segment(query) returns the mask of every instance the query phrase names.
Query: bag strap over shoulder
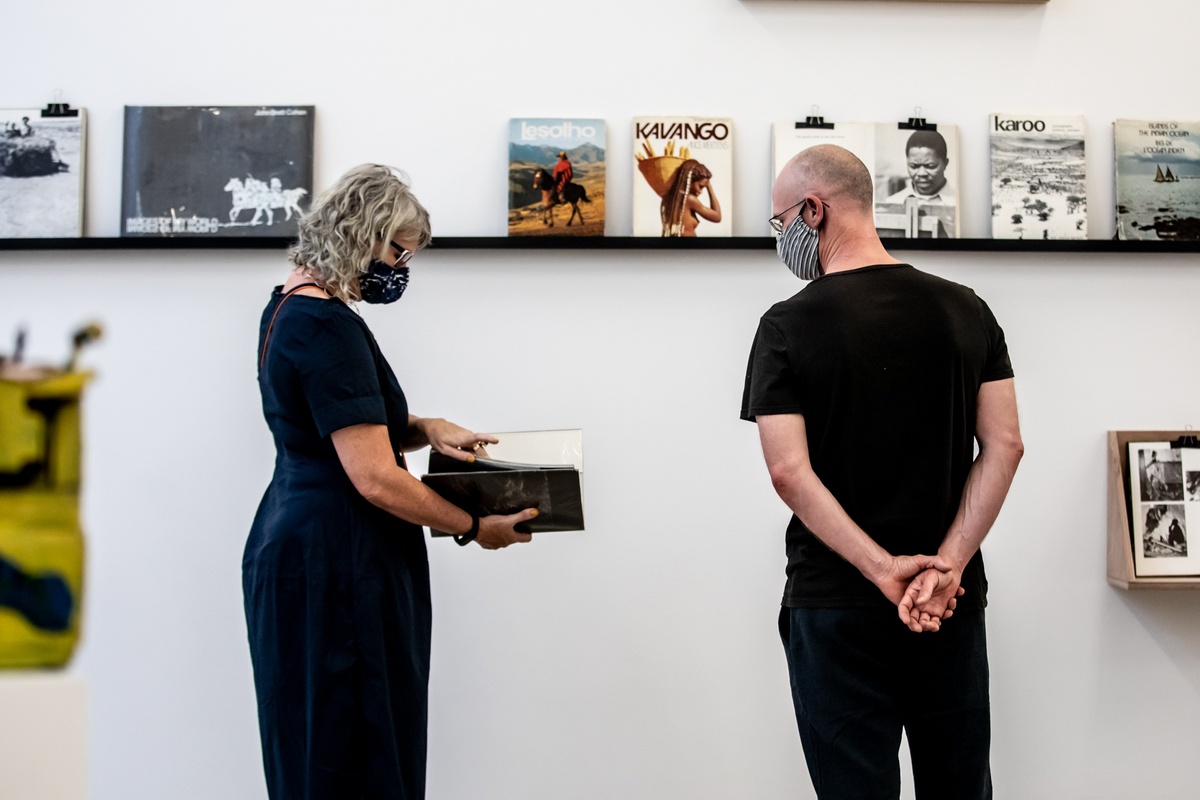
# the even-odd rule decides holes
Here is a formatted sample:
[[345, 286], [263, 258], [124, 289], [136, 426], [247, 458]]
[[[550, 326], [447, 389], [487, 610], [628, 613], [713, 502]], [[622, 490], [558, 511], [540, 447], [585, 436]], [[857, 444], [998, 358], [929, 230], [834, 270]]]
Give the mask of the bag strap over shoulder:
[[281, 309], [283, 304], [288, 298], [301, 289], [308, 287], [323, 288], [313, 282], [305, 282], [294, 287], [284, 294], [273, 313], [265, 335], [260, 356], [260, 369], [264, 365], [270, 335], [275, 319]]

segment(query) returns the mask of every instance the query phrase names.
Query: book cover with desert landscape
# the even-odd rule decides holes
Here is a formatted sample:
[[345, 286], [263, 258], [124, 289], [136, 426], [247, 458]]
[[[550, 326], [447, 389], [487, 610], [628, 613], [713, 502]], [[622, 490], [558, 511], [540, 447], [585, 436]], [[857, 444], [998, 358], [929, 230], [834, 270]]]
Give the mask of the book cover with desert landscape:
[[515, 118], [509, 122], [509, 201], [508, 232], [509, 236], [604, 236], [605, 230], [606, 123], [601, 119]]
[[1087, 239], [1086, 203], [1085, 122], [1083, 116], [1058, 116], [995, 114], [989, 117], [991, 159], [992, 237], [998, 239]]
[[634, 163], [633, 194], [633, 235], [653, 237], [727, 237], [732, 235], [732, 119], [726, 118], [679, 117], [636, 117], [633, 121]]
[[1200, 240], [1200, 121], [1146, 120], [1118, 120], [1114, 123], [1117, 220], [1117, 238], [1129, 240]]

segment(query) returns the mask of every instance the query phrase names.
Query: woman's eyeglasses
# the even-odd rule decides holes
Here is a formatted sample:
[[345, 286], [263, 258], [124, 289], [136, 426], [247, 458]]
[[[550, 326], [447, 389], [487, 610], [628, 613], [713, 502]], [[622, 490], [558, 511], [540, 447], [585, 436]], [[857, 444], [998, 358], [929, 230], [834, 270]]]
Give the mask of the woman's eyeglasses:
[[405, 264], [413, 257], [414, 253], [399, 245], [395, 242], [391, 240], [390, 244], [399, 254], [393, 266], [400, 266]]

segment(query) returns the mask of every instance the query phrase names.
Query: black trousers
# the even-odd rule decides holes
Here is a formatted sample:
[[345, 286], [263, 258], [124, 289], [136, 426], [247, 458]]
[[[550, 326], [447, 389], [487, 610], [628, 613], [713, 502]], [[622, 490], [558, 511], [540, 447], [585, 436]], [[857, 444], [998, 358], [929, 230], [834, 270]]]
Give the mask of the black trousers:
[[809, 772], [819, 800], [895, 800], [900, 794], [899, 751], [902, 729], [908, 736], [917, 800], [990, 800], [992, 792], [989, 762], [990, 734], [989, 681], [983, 609], [958, 610], [937, 632], [912, 633], [900, 622], [894, 609], [824, 608], [782, 608], [779, 620], [780, 633], [787, 655], [792, 693], [801, 739]]

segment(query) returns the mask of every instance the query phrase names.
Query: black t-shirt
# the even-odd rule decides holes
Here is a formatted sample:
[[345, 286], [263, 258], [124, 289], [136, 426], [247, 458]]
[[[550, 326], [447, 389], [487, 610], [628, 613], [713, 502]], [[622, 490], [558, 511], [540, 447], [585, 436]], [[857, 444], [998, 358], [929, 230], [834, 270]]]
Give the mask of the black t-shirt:
[[[823, 276], [763, 315], [750, 354], [740, 417], [753, 422], [758, 415], [801, 414], [804, 419], [813, 470], [856, 523], [891, 554], [935, 554], [955, 515], [974, 455], [977, 394], [982, 383], [1013, 377], [1003, 332], [986, 304], [968, 288], [900, 264], [870, 266]], [[785, 607], [844, 607], [885, 605], [889, 601], [859, 571], [826, 546], [793, 515], [786, 532], [787, 568]], [[986, 580], [980, 553], [964, 568], [962, 608], [986, 606]]]

